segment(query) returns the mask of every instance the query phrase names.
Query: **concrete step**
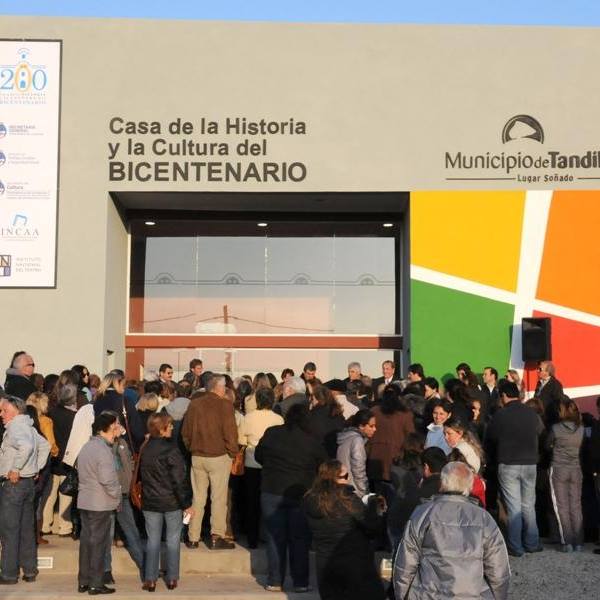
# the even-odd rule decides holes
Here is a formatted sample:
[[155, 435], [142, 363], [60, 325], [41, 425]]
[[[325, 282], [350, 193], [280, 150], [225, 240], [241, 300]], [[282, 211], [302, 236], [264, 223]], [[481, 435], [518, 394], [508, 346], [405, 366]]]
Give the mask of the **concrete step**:
[[[180, 600], [263, 600], [267, 599], [318, 600], [319, 596], [316, 589], [308, 593], [296, 594], [289, 584], [282, 593], [266, 592], [263, 587], [265, 581], [261, 576], [258, 580], [249, 575], [183, 575], [176, 590], [168, 591], [162, 581], [158, 581], [155, 594], [149, 597], [148, 592], [141, 590], [140, 581], [135, 576], [124, 576], [115, 577], [115, 583], [116, 595], [106, 597], [122, 599], [141, 600], [170, 598]], [[37, 600], [82, 600], [89, 595], [77, 593], [76, 565], [71, 575], [58, 575], [41, 572], [35, 583], [27, 583], [20, 581], [17, 585], [2, 586], [0, 597], [4, 600], [10, 599]]]
[[[209, 550], [203, 543], [196, 549], [188, 549], [182, 543], [181, 550], [180, 571], [183, 576], [190, 574], [199, 574], [262, 575], [267, 573], [267, 561], [264, 547], [253, 551], [236, 544], [236, 548], [232, 550]], [[78, 561], [79, 543], [69, 538], [61, 538], [54, 535], [46, 537], [48, 544], [38, 546], [38, 562], [41, 574], [50, 573], [56, 575], [67, 575], [76, 573]], [[112, 546], [112, 570], [115, 577], [122, 575], [136, 575], [137, 571], [135, 566], [126, 549]]]

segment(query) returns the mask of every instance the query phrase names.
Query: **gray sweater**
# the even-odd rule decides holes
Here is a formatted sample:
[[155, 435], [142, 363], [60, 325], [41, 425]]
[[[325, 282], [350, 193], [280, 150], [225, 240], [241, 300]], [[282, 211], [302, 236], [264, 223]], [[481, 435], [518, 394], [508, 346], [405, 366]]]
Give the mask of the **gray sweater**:
[[92, 511], [111, 511], [116, 509], [121, 501], [121, 486], [118, 479], [114, 454], [111, 446], [101, 436], [95, 436], [84, 445], [79, 454], [77, 462], [79, 485], [77, 508]]
[[19, 472], [20, 476], [26, 478], [36, 476], [45, 465], [50, 451], [50, 446], [47, 440], [38, 434], [33, 425], [33, 420], [27, 415], [21, 414], [16, 416], [6, 425], [5, 432], [0, 448], [0, 477], [7, 477], [8, 472], [13, 471]]
[[582, 444], [584, 432], [584, 428], [568, 421], [563, 421], [552, 426], [552, 429], [549, 435], [548, 443], [552, 449], [552, 467], [565, 467], [580, 468], [580, 451]]

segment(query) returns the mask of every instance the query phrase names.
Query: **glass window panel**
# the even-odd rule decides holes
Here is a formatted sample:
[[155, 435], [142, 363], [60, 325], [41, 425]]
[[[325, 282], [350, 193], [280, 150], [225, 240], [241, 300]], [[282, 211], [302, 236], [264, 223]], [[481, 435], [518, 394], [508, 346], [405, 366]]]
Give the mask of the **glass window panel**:
[[393, 334], [395, 326], [395, 272], [394, 239], [383, 237], [296, 237], [213, 236], [209, 237], [147, 237], [144, 271], [143, 333], [298, 333]]

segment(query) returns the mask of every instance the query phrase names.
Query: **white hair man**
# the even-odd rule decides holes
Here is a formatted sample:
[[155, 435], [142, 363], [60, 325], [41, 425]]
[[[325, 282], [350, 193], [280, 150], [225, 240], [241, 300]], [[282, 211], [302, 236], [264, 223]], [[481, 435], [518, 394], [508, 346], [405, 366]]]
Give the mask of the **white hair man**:
[[555, 365], [550, 361], [542, 361], [539, 365], [537, 370], [538, 374], [538, 381], [535, 389], [534, 396], [540, 399], [544, 406], [544, 416], [546, 424], [550, 427], [554, 424], [559, 422], [559, 409], [564, 394], [562, 383], [556, 378], [555, 371], [556, 373]]
[[362, 376], [360, 363], [354, 361], [349, 363], [347, 369], [348, 373], [348, 377], [343, 381], [347, 384], [353, 381], [360, 381]]
[[407, 525], [395, 559], [393, 574], [395, 597], [410, 600], [425, 598], [449, 598], [474, 597], [493, 600], [505, 600], [508, 596], [510, 573], [507, 550], [502, 536], [493, 518], [469, 498], [473, 482], [473, 472], [466, 464], [459, 462], [450, 462], [441, 470], [441, 494], [432, 501], [416, 508]]
[[309, 403], [306, 394], [306, 382], [300, 377], [289, 377], [283, 384], [282, 391], [282, 400], [274, 406], [273, 410], [285, 418], [286, 415], [290, 408], [296, 404], [305, 404], [307, 407]]
[[37, 553], [34, 509], [35, 479], [39, 472], [46, 464], [50, 450], [50, 444], [33, 428], [33, 420], [26, 413], [26, 401], [14, 396], [7, 396], [0, 399], [0, 415], [6, 430], [0, 448], [0, 516], [2, 520], [1, 535], [2, 544], [0, 585], [17, 584], [20, 569], [23, 569], [23, 581], [34, 582], [37, 574]]

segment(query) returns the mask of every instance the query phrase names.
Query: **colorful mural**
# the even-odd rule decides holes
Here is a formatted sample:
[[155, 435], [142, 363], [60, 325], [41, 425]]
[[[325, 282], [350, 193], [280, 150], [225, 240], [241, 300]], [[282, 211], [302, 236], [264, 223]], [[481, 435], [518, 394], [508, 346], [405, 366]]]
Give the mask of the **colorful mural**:
[[547, 316], [552, 318], [552, 348], [558, 376], [570, 397], [594, 399], [600, 394], [600, 244], [595, 236], [600, 229], [600, 191], [520, 191], [440, 192], [411, 193], [411, 360], [425, 363], [428, 373], [440, 378], [453, 373], [458, 362], [467, 361], [477, 373], [485, 366], [495, 366], [501, 374], [509, 367], [523, 369], [527, 388], [532, 391], [537, 380], [533, 365], [524, 365], [521, 356], [521, 318], [529, 316]]

